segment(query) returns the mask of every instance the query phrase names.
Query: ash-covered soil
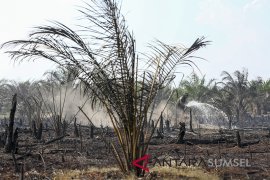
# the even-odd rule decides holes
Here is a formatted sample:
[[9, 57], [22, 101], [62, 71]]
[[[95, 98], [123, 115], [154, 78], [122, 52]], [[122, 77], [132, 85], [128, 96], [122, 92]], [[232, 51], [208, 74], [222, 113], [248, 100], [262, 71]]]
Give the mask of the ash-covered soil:
[[[188, 166], [199, 166], [210, 173], [216, 174], [222, 179], [264, 179], [269, 179], [270, 175], [270, 139], [268, 130], [250, 130], [240, 131], [241, 139], [241, 147], [238, 147], [236, 142], [236, 131], [222, 130], [224, 131], [199, 129], [193, 133], [186, 131], [185, 140], [182, 144], [176, 144], [178, 132], [178, 130], [170, 131], [164, 131], [164, 138], [155, 137], [151, 140], [147, 154], [152, 155], [148, 166], [150, 170], [155, 166], [183, 167]], [[17, 179], [23, 174], [25, 179], [52, 179], [59, 170], [84, 170], [91, 168], [117, 167], [112, 151], [104, 139], [108, 142], [113, 142], [117, 145], [117, 139], [112, 129], [107, 129], [103, 137], [100, 129], [95, 132], [94, 138], [90, 138], [90, 133], [88, 128], [82, 128], [81, 137], [74, 137], [72, 128], [68, 131], [69, 135], [50, 143], [49, 142], [55, 139], [53, 136], [53, 131], [48, 129], [43, 131], [43, 140], [38, 141], [32, 136], [30, 131], [21, 129], [19, 133], [18, 146], [18, 151], [13, 155], [4, 153], [3, 143], [1, 144], [0, 151], [0, 179]], [[98, 179], [116, 179], [125, 177], [119, 172], [95, 173], [86, 176], [90, 179], [96, 175]], [[232, 161], [238, 158], [238, 164], [228, 164], [230, 160]], [[227, 163], [221, 165], [219, 159], [224, 159]], [[116, 146], [120, 152], [122, 150]], [[242, 164], [239, 163], [243, 160]]]

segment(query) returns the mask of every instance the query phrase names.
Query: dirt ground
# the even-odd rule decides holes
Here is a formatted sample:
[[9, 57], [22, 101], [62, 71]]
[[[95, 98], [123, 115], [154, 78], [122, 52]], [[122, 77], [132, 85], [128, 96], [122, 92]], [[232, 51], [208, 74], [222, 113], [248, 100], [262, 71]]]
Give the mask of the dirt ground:
[[[236, 143], [236, 131], [222, 131], [201, 129], [194, 132], [196, 133], [187, 132], [185, 136], [185, 142], [181, 144], [175, 144], [179, 130], [169, 131], [165, 131], [163, 139], [155, 137], [151, 140], [148, 153], [151, 157], [148, 166], [151, 172], [146, 174], [147, 179], [191, 179], [184, 176], [163, 175], [156, 167], [165, 166], [168, 170], [178, 168], [177, 172], [183, 168], [192, 167], [201, 169], [206, 173], [215, 175], [221, 179], [270, 179], [270, 141], [269, 132], [265, 130], [250, 130], [240, 131], [242, 147], [238, 147]], [[0, 148], [0, 179], [18, 179], [23, 173], [24, 179], [51, 179], [56, 178], [60, 171], [63, 174], [68, 171], [79, 171], [80, 175], [73, 178], [71, 174], [64, 177], [68, 179], [126, 179], [126, 177], [117, 169], [117, 165], [110, 147], [106, 145], [99, 131], [96, 131], [94, 138], [90, 138], [90, 133], [88, 128], [82, 128], [82, 136], [78, 138], [74, 137], [72, 128], [68, 131], [70, 135], [48, 144], [49, 141], [54, 139], [52, 130], [43, 130], [43, 141], [37, 141], [28, 130], [20, 130], [18, 142], [18, 153], [13, 155], [4, 153], [3, 144]], [[108, 129], [105, 136], [107, 141], [117, 141], [112, 129]], [[107, 168], [112, 170], [101, 171], [101, 168]], [[95, 171], [86, 171], [90, 168], [95, 168]], [[230, 165], [229, 161], [238, 163]], [[223, 159], [227, 164], [223, 164]], [[200, 177], [192, 179], [202, 179]], [[18, 164], [16, 168], [14, 164]]]

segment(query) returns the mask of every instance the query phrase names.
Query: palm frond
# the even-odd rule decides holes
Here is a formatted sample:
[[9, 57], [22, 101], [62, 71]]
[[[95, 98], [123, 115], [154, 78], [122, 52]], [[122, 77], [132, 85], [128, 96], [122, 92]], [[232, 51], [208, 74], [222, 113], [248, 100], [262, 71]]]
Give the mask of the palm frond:
[[[176, 68], [182, 65], [187, 65], [193, 67], [197, 65], [191, 60], [195, 57], [191, 54], [210, 43], [203, 38], [198, 38], [189, 48], [168, 45], [158, 40], [150, 46], [151, 53], [145, 54], [141, 57], [136, 49], [134, 36], [129, 31], [125, 19], [121, 14], [117, 1], [111, 0], [93, 0], [79, 11], [84, 15], [87, 26], [80, 26], [82, 31], [75, 31], [60, 22], [52, 22], [52, 25], [40, 26], [36, 27], [30, 35], [29, 40], [20, 40], [10, 41], [4, 44], [5, 47], [11, 47], [15, 48], [6, 52], [16, 61], [33, 60], [40, 58], [46, 59], [54, 62], [64, 68], [73, 71], [74, 78], [78, 79], [82, 85], [84, 94], [90, 97], [93, 105], [98, 101], [104, 106], [108, 113], [124, 155], [122, 160], [116, 153], [116, 158], [120, 166], [123, 171], [128, 171], [132, 169], [130, 165], [133, 160], [138, 158], [147, 149], [141, 149], [139, 140], [140, 140], [144, 130], [144, 123], [147, 119], [147, 114], [150, 106], [159, 91], [170, 84], [175, 77]], [[148, 66], [139, 66], [144, 63]]]

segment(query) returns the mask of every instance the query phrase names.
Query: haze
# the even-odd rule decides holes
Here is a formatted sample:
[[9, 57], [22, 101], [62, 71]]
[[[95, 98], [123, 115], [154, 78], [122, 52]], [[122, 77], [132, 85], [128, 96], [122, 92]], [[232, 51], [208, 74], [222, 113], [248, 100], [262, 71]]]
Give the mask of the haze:
[[[155, 38], [169, 44], [176, 44], [180, 43], [188, 46], [197, 38], [203, 36], [212, 41], [211, 45], [199, 51], [196, 55], [207, 59], [207, 61], [200, 60], [196, 61], [200, 69], [201, 75], [206, 74], [207, 79], [220, 77], [220, 73], [224, 70], [231, 72], [245, 68], [249, 70], [249, 78], [253, 79], [259, 76], [265, 79], [269, 79], [270, 54], [268, 42], [270, 41], [270, 24], [269, 17], [270, 1], [264, 0], [191, 0], [187, 1], [183, 0], [149, 0], [145, 1], [141, 0], [130, 0], [122, 2], [122, 9], [131, 31], [135, 34], [138, 51], [147, 51], [147, 43], [152, 42]], [[0, 44], [10, 40], [27, 38], [27, 36], [34, 26], [49, 24], [48, 20], [57, 20], [71, 27], [79, 23], [78, 19], [79, 15], [77, 11], [79, 5], [83, 5], [83, 1], [71, 0], [48, 0], [44, 1], [38, 0], [10, 0], [8, 1], [1, 1], [0, 8]], [[7, 55], [3, 53], [4, 49], [0, 50], [0, 78], [19, 80], [32, 80], [41, 78], [44, 72], [54, 68], [54, 64], [46, 61], [26, 62], [19, 64], [14, 64]], [[187, 76], [193, 70], [182, 68], [179, 70], [185, 72]]]

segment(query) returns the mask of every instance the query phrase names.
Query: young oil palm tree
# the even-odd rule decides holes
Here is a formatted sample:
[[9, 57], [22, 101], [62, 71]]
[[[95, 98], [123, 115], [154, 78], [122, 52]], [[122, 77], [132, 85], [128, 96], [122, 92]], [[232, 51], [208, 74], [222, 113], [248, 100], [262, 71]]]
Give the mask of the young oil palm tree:
[[236, 116], [237, 121], [241, 121], [243, 117], [244, 113], [246, 113], [248, 107], [249, 101], [248, 96], [249, 98], [248, 81], [248, 73], [245, 69], [241, 72], [237, 70], [233, 73], [234, 77], [229, 73], [227, 71], [223, 71], [222, 74], [223, 78], [222, 78], [223, 90], [226, 91], [229, 96], [230, 96], [229, 99], [231, 99], [232, 103], [233, 106], [230, 108], [233, 108]]
[[214, 79], [212, 79], [207, 82], [205, 77], [204, 75], [201, 79], [196, 73], [192, 73], [188, 78], [180, 82], [178, 90], [178, 93], [184, 95], [186, 92], [189, 96], [189, 100], [190, 99], [196, 100], [201, 102], [205, 102], [209, 101], [211, 94], [211, 90], [214, 86]]
[[252, 110], [254, 110], [255, 109], [257, 113], [255, 114], [260, 115], [263, 113], [263, 114], [267, 114], [267, 111], [269, 111], [269, 105], [270, 99], [269, 95], [270, 91], [270, 80], [264, 80], [260, 78], [255, 79], [257, 80], [253, 80], [249, 82], [250, 101], [252, 102]]
[[233, 98], [234, 98], [230, 91], [227, 91], [226, 87], [219, 87], [217, 83], [212, 89], [211, 91], [212, 93], [209, 103], [220, 109], [227, 115], [229, 123], [229, 127], [227, 128], [231, 129], [232, 127], [232, 123], [233, 117], [235, 113]]
[[10, 98], [14, 95], [12, 94], [17, 94], [17, 111], [18, 117], [22, 119], [26, 119], [30, 122], [31, 122], [35, 115], [37, 111], [36, 112], [37, 109], [35, 108], [37, 105], [34, 99], [36, 92], [35, 86], [35, 82], [26, 81], [24, 82], [19, 82], [13, 81], [9, 80], [11, 81], [4, 81], [5, 83], [0, 84], [0, 90], [1, 88], [3, 92], [3, 96], [0, 99], [4, 104], [9, 104], [12, 99]]
[[63, 70], [59, 69], [58, 71], [52, 71], [45, 73], [45, 74], [47, 78], [46, 80], [39, 81], [35, 86], [38, 92], [36, 98], [37, 99], [41, 102], [43, 106], [41, 107], [40, 108], [40, 112], [48, 118], [52, 120], [53, 121], [50, 121], [52, 127], [53, 127], [55, 134], [56, 138], [62, 136], [66, 134], [66, 130], [68, 126], [71, 122], [67, 122], [67, 115], [64, 111], [66, 107], [66, 100], [69, 94], [68, 93], [68, 88], [70, 87], [70, 83], [67, 78], [69, 78], [68, 74]]
[[263, 81], [261, 87], [260, 85], [260, 90], [264, 96], [263, 101], [262, 110], [263, 108], [263, 114], [267, 114], [270, 110], [269, 106], [270, 108], [270, 79]]
[[173, 80], [175, 69], [178, 65], [185, 64], [193, 65], [190, 54], [209, 43], [202, 38], [198, 39], [188, 48], [168, 45], [162, 42], [158, 41], [154, 44], [150, 45], [150, 53], [139, 56], [136, 49], [134, 36], [129, 32], [124, 18], [120, 13], [117, 1], [113, 0], [92, 0], [87, 6], [82, 8], [81, 12], [84, 16], [87, 23], [82, 27], [82, 31], [76, 32], [63, 24], [55, 22], [50, 26], [42, 26], [36, 27], [28, 40], [20, 40], [10, 41], [4, 44], [4, 46], [12, 46], [14, 49], [7, 51], [13, 59], [18, 60], [43, 58], [52, 61], [65, 68], [74, 69], [75, 75], [84, 85], [85, 94], [91, 97], [93, 101], [99, 100], [106, 109], [111, 121], [118, 139], [122, 152], [116, 150], [114, 144], [111, 143], [113, 151], [121, 169], [125, 172], [135, 170], [139, 176], [143, 171], [132, 166], [132, 161], [142, 156], [147, 152], [148, 146], [151, 136], [146, 141], [143, 146], [141, 140], [144, 135], [144, 123], [147, 119], [147, 114], [149, 107], [159, 90], [166, 86]]

